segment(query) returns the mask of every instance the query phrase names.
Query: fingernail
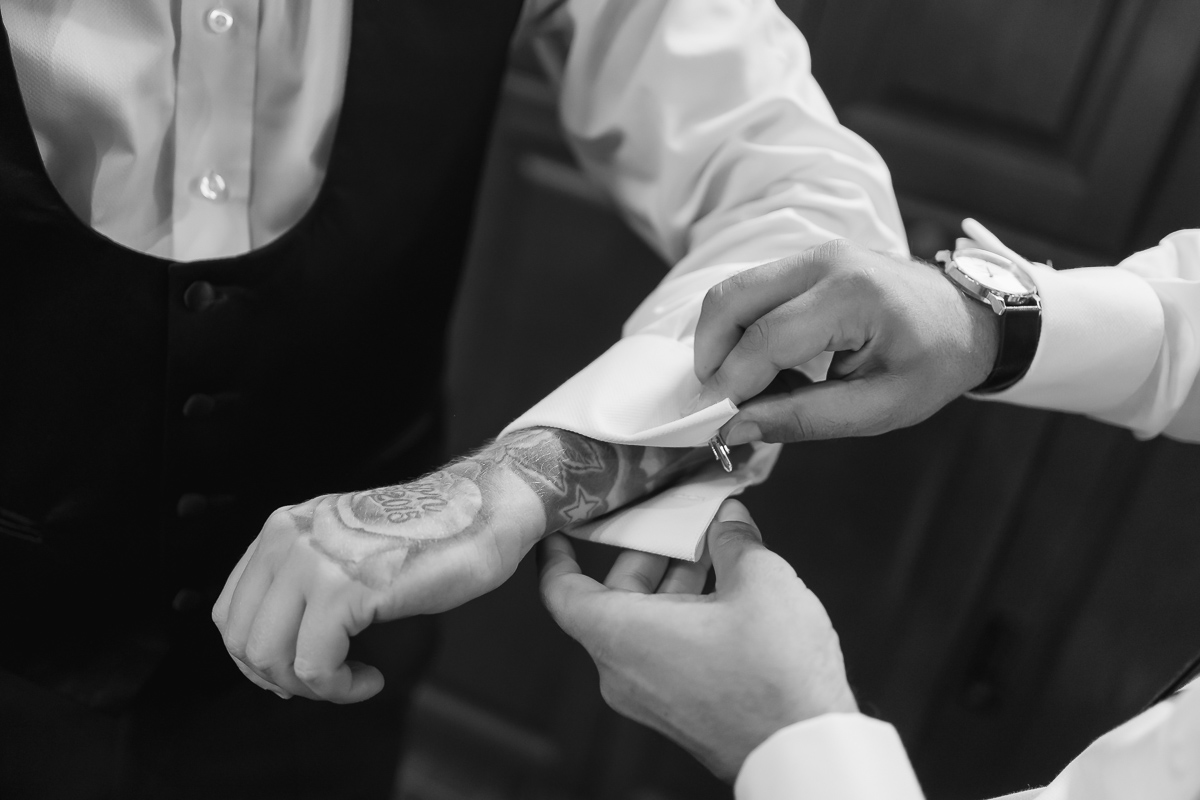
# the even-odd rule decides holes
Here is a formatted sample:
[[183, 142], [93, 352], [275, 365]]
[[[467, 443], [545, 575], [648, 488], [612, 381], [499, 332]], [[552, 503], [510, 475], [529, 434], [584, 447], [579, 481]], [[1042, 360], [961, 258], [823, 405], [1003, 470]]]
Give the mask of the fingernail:
[[748, 422], [739, 422], [734, 425], [725, 437], [726, 443], [731, 446], [740, 445], [753, 442], [758, 442], [762, 441], [762, 434], [760, 428], [756, 423]]

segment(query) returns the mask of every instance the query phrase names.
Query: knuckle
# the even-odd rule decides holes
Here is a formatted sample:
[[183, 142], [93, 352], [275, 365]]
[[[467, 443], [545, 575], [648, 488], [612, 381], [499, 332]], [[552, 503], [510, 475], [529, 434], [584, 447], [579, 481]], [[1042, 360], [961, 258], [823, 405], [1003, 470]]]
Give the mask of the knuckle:
[[751, 286], [751, 274], [754, 270], [746, 270], [734, 274], [715, 286], [717, 299], [723, 302], [731, 295], [737, 294], [746, 291]]
[[743, 350], [751, 355], [760, 356], [765, 355], [768, 351], [770, 346], [772, 322], [766, 317], [761, 317], [745, 329], [741, 338], [740, 343]]
[[297, 658], [293, 665], [293, 671], [298, 679], [308, 686], [316, 688], [322, 686], [326, 681], [328, 677], [323, 669], [305, 659]]
[[816, 427], [810, 417], [804, 412], [799, 404], [792, 404], [788, 407], [786, 420], [787, 426], [785, 430], [780, 433], [783, 441], [806, 441], [818, 438], [818, 433]]
[[736, 295], [746, 289], [746, 280], [741, 272], [724, 280], [709, 288], [706, 292], [701, 305], [701, 318], [707, 318], [720, 315], [728, 304], [731, 297]]
[[876, 291], [877, 278], [875, 270], [868, 265], [856, 263], [848, 266], [839, 272], [837, 279], [839, 287], [842, 293], [857, 298], [865, 298], [873, 295]]
[[842, 260], [853, 253], [854, 245], [846, 239], [837, 238], [826, 241], [809, 249], [806, 254], [810, 262], [818, 264], [826, 264]]
[[701, 304], [701, 312], [700, 316], [701, 320], [707, 320], [712, 317], [719, 314], [723, 299], [725, 282], [723, 282], [709, 288], [705, 294]]
[[224, 638], [224, 643], [227, 651], [231, 656], [239, 661], [246, 662], [246, 650], [245, 643], [237, 640], [227, 634]]
[[275, 660], [272, 653], [263, 645], [255, 642], [251, 642], [244, 648], [244, 656], [243, 660], [256, 670], [263, 671], [269, 670], [274, 664]]

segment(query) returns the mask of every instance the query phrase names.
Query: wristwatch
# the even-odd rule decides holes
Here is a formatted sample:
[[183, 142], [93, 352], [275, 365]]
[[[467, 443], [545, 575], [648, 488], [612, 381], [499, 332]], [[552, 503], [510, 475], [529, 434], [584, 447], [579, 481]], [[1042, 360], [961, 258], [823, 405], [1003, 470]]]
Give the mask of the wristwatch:
[[1041, 331], [1041, 302], [1035, 285], [1022, 266], [1012, 259], [978, 247], [972, 240], [959, 239], [955, 251], [942, 250], [935, 257], [942, 265], [943, 274], [966, 296], [989, 307], [1000, 319], [1000, 341], [993, 369], [983, 383], [973, 389], [973, 393], [995, 393], [1011, 387], [1025, 375], [1036, 353]]

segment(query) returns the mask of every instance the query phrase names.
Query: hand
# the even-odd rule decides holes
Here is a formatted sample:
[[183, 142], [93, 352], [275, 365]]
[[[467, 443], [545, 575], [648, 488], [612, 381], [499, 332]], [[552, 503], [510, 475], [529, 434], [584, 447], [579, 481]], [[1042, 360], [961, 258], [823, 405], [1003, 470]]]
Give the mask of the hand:
[[599, 669], [601, 694], [613, 709], [674, 739], [722, 779], [733, 780], [749, 753], [775, 731], [799, 721], [831, 712], [856, 712], [857, 707], [847, 682], [838, 638], [822, 605], [784, 560], [767, 550], [747, 510], [737, 501], [726, 501], [708, 532], [708, 546], [716, 579], [715, 594], [701, 595], [709, 564], [672, 563], [661, 557], [632, 552], [622, 553], [603, 585], [581, 574], [568, 540], [558, 535], [544, 541], [541, 586], [544, 602], [559, 625], [587, 649]]
[[521, 558], [545, 533], [604, 514], [670, 482], [707, 458], [707, 450], [663, 449], [613, 445], [554, 429], [526, 429], [503, 437], [469, 457], [415, 482], [356, 493], [326, 496], [276, 511], [235, 567], [213, 609], [213, 619], [238, 667], [253, 682], [284, 697], [296, 695], [345, 703], [367, 699], [383, 687], [383, 676], [374, 667], [345, 662], [350, 638], [373, 622], [446, 610], [490, 591], [512, 575]]
[[374, 622], [448, 609], [491, 590], [512, 574], [526, 549], [506, 542], [494, 525], [495, 507], [490, 486], [507, 478], [510, 501], [525, 492], [527, 502], [539, 502], [530, 488], [512, 476], [494, 473], [484, 482], [478, 465], [468, 460], [409, 484], [350, 494], [324, 496], [274, 512], [234, 569], [214, 607], [212, 616], [240, 670], [253, 682], [284, 697], [296, 695], [345, 703], [363, 700], [383, 689], [383, 675], [372, 666], [345, 662], [350, 638]]
[[[800, 255], [748, 270], [717, 285], [706, 296], [695, 336], [695, 369], [703, 385], [698, 408], [729, 398], [741, 406], [738, 413], [721, 431], [730, 445], [754, 441], [782, 442], [877, 434], [921, 421], [986, 378], [996, 359], [1000, 321], [990, 310], [962, 295], [937, 269], [923, 263], [876, 253], [839, 239], [811, 249]], [[756, 397], [779, 372], [802, 364], [825, 351], [834, 351], [828, 380], [781, 395]]]

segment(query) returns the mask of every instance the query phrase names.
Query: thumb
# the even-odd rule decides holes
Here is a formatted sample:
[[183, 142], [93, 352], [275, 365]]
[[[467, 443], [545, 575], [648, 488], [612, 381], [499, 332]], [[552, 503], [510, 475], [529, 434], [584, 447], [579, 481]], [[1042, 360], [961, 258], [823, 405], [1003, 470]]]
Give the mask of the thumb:
[[735, 500], [725, 500], [708, 530], [708, 546], [715, 574], [717, 591], [735, 588], [740, 583], [746, 556], [757, 551], [767, 552], [762, 543], [761, 534], [745, 506]]
[[544, 603], [553, 618], [565, 632], [588, 648], [597, 632], [592, 622], [605, 595], [610, 591], [601, 584], [582, 573], [575, 559], [573, 547], [564, 535], [556, 533], [548, 537], [539, 545], [538, 558], [540, 566], [540, 591]]
[[723, 427], [722, 432], [730, 446], [750, 441], [792, 442], [879, 434], [902, 426], [912, 410], [904, 407], [901, 377], [880, 373], [866, 377], [842, 380], [833, 379], [797, 389], [785, 395], [765, 395], [743, 404], [738, 414]]

